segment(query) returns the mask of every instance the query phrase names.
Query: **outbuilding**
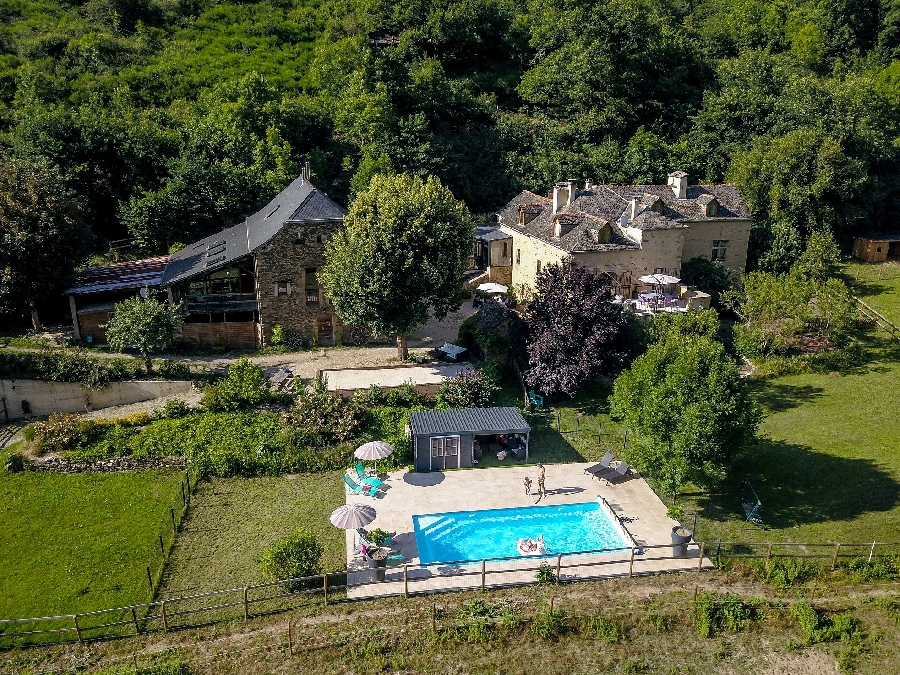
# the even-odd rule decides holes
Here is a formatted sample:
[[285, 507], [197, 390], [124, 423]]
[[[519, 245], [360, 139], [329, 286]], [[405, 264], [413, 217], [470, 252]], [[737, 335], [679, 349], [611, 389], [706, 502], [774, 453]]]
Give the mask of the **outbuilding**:
[[480, 447], [489, 442], [496, 441], [513, 452], [518, 447], [522, 448], [521, 456], [527, 460], [530, 427], [519, 411], [513, 407], [491, 407], [442, 410], [416, 411], [410, 413], [410, 432], [412, 437], [415, 469], [420, 472], [437, 471], [448, 469], [473, 467], [480, 458]]
[[859, 237], [854, 240], [853, 257], [868, 262], [882, 262], [886, 261], [890, 258], [900, 257], [900, 233], [872, 235], [866, 237]]

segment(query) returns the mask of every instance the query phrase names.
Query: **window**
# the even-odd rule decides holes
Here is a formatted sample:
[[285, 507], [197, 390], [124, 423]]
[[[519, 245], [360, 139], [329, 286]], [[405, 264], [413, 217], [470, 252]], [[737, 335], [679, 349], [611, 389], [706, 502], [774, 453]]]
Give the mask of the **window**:
[[706, 210], [706, 215], [711, 217], [717, 215], [718, 211], [718, 203], [714, 200], [707, 205]]
[[432, 457], [456, 456], [459, 454], [459, 437], [432, 437], [431, 442], [431, 453]]
[[502, 245], [502, 256], [504, 259], [507, 258], [508, 254], [508, 244], [505, 240]]
[[432, 457], [443, 457], [444, 453], [443, 438], [431, 438], [431, 453]]
[[521, 264], [521, 253], [520, 249], [516, 249], [516, 264], [519, 265]]
[[537, 274], [540, 274], [541, 270], [541, 262], [539, 259], [536, 264], [536, 270]]
[[305, 279], [306, 301], [307, 305], [319, 305], [319, 293], [316, 268], [307, 268], [305, 271]]
[[713, 244], [711, 260], [715, 261], [725, 261], [729, 240], [714, 240]]
[[276, 282], [276, 296], [278, 297], [287, 296], [289, 293], [289, 282], [286, 281]]

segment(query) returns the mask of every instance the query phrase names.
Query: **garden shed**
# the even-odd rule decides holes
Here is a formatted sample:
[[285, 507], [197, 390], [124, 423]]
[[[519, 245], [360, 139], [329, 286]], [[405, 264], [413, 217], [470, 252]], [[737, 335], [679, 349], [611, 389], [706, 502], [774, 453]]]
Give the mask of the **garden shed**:
[[900, 233], [872, 235], [866, 237], [859, 237], [854, 240], [853, 257], [857, 258], [866, 262], [880, 262], [887, 261], [889, 257], [900, 257]]
[[476, 438], [483, 443], [492, 439], [515, 455], [515, 448], [521, 448], [520, 457], [527, 459], [530, 427], [519, 411], [513, 407], [491, 407], [442, 410], [416, 411], [410, 413], [410, 431], [412, 436], [415, 468], [419, 472], [437, 471], [454, 468], [472, 468], [480, 457]]

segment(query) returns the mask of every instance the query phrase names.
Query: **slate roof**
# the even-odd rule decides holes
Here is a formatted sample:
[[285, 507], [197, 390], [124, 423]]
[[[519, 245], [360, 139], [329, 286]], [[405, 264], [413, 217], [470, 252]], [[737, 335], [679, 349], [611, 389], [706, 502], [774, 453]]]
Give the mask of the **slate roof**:
[[[730, 184], [688, 186], [686, 199], [678, 199], [670, 186], [664, 185], [595, 185], [589, 190], [579, 190], [573, 203], [562, 207], [557, 214], [552, 214], [552, 199], [524, 190], [499, 211], [499, 224], [510, 229], [537, 237], [570, 252], [636, 249], [641, 246], [629, 237], [619, 222], [623, 214], [630, 215], [630, 201], [637, 198], [641, 206], [636, 217], [627, 222], [627, 227], [643, 230], [671, 229], [689, 226], [690, 222], [727, 219], [747, 219], [751, 217], [735, 186]], [[597, 243], [593, 231], [604, 224], [608, 223], [613, 232], [609, 243]], [[521, 205], [530, 216], [540, 210], [533, 219], [524, 225], [519, 225], [518, 216]], [[707, 216], [707, 205], [714, 199], [719, 205], [716, 216]], [[555, 221], [558, 216], [563, 226], [559, 238], [556, 233]], [[661, 213], [651, 209], [655, 202]]]
[[513, 407], [494, 407], [490, 408], [473, 408], [442, 410], [414, 411], [410, 413], [410, 428], [413, 436], [445, 434], [452, 433], [500, 433], [504, 432], [523, 433], [530, 433], [530, 427], [517, 409]]
[[347, 212], [302, 176], [296, 179], [264, 207], [237, 225], [193, 243], [171, 255], [162, 280], [162, 285], [169, 285], [231, 264], [267, 243], [288, 223], [300, 223], [341, 221]]
[[76, 295], [143, 288], [144, 287], [160, 287], [168, 256], [158, 256], [145, 259], [118, 263], [111, 265], [88, 268], [78, 275], [72, 287], [66, 290], [67, 295]]
[[475, 239], [483, 241], [492, 241], [510, 238], [510, 235], [504, 232], [498, 227], [495, 225], [482, 225], [475, 228]]

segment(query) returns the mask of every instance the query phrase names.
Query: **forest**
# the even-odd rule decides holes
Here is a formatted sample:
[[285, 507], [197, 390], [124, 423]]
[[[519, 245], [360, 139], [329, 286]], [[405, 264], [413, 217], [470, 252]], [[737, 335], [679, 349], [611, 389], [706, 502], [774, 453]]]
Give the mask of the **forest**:
[[138, 254], [159, 254], [238, 221], [285, 186], [309, 160], [314, 183], [345, 205], [379, 172], [435, 175], [474, 212], [486, 216], [522, 188], [545, 193], [557, 180], [572, 177], [611, 183], [662, 182], [670, 170], [685, 169], [693, 182], [734, 182], [755, 216], [749, 267], [783, 273], [798, 259], [811, 232], [831, 232], [843, 247], [857, 231], [892, 229], [900, 189], [900, 0], [406, 0], [274, 0], [239, 2], [209, 0], [0, 0], [0, 155], [6, 165], [26, 166], [73, 209], [64, 252], [78, 264], [118, 239], [133, 239]]

